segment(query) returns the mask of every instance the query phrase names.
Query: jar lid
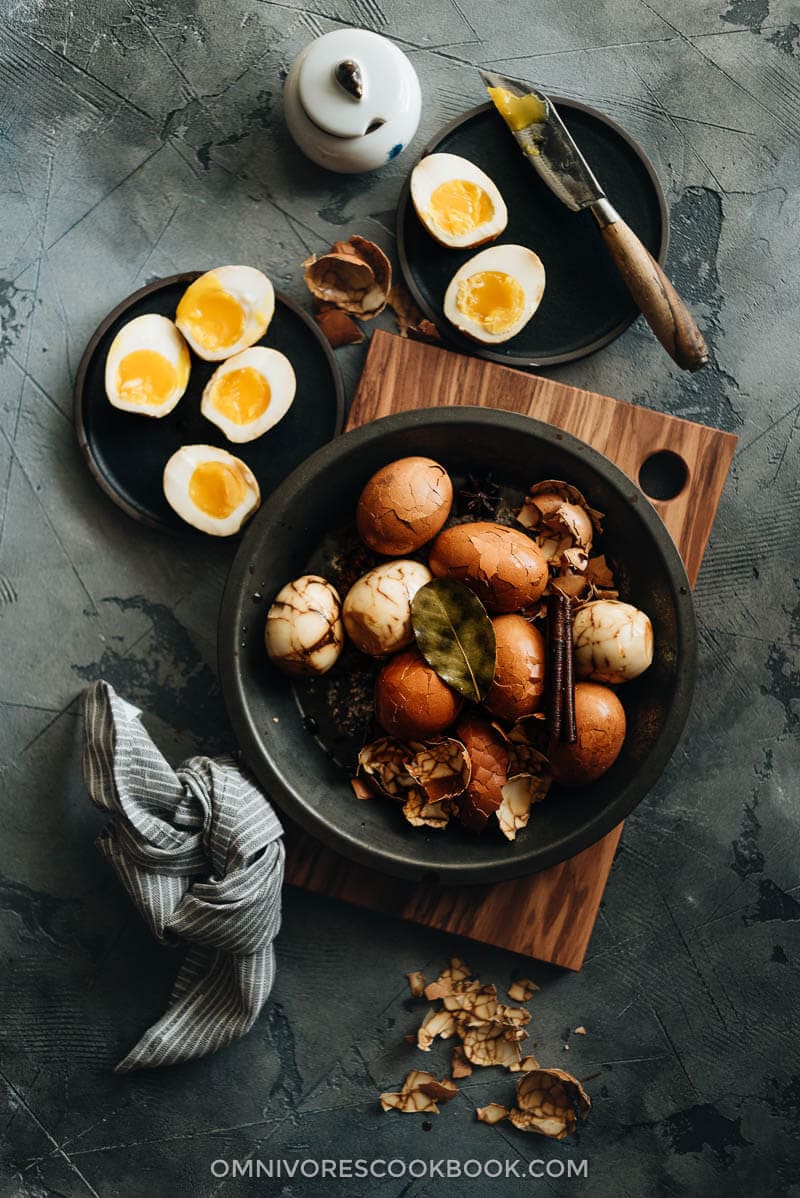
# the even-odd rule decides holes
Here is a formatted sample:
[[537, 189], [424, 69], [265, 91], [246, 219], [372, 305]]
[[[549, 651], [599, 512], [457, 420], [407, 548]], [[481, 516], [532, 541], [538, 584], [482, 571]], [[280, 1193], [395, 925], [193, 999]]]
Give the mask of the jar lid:
[[382, 36], [366, 30], [346, 28], [330, 32], [311, 42], [300, 66], [298, 81], [299, 99], [308, 117], [325, 132], [343, 138], [359, 137], [387, 122], [397, 113], [407, 108], [409, 94], [415, 90], [416, 76], [410, 61], [394, 44]]

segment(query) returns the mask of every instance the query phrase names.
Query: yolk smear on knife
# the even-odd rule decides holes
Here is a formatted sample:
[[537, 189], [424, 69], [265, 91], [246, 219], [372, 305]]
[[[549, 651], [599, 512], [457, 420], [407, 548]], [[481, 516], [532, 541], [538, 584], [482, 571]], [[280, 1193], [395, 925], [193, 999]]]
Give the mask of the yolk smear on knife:
[[459, 311], [491, 333], [502, 333], [512, 326], [524, 312], [525, 292], [519, 282], [511, 275], [498, 271], [483, 271], [464, 279], [458, 286], [456, 304]]
[[224, 461], [206, 461], [195, 467], [189, 481], [189, 498], [198, 509], [215, 519], [225, 519], [236, 509], [246, 496], [247, 488], [241, 474]]
[[268, 408], [271, 398], [271, 390], [268, 380], [259, 372], [250, 366], [229, 371], [218, 378], [212, 393], [212, 404], [215, 410], [237, 425], [247, 425], [259, 418]]
[[145, 407], [160, 405], [171, 397], [178, 383], [176, 367], [164, 355], [149, 349], [137, 349], [122, 358], [117, 369], [116, 386], [120, 398], [128, 402]]
[[508, 90], [501, 87], [489, 87], [488, 91], [493, 103], [504, 119], [511, 130], [515, 132], [522, 130], [533, 124], [541, 123], [547, 119], [547, 105], [535, 95], [531, 94], [516, 96]]
[[244, 324], [244, 313], [241, 305], [237, 299], [220, 286], [213, 274], [207, 274], [192, 283], [181, 298], [176, 315], [178, 323], [188, 329], [195, 341], [203, 348], [209, 351], [216, 351], [236, 344], [242, 335]]
[[436, 225], [444, 232], [452, 236], [456, 236], [470, 232], [491, 220], [494, 215], [494, 206], [490, 197], [484, 189], [474, 182], [456, 179], [452, 179], [439, 184], [431, 194], [429, 212]]

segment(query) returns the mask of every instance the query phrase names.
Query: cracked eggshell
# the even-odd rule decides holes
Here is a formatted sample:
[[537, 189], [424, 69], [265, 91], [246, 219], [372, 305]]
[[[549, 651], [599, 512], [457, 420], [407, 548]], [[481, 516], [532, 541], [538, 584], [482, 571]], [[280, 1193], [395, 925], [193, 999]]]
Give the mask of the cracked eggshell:
[[578, 682], [575, 686], [575, 710], [578, 741], [574, 744], [559, 743], [551, 749], [550, 763], [553, 779], [564, 786], [582, 786], [595, 781], [613, 765], [623, 746], [626, 729], [626, 718], [624, 709], [616, 694], [608, 687], [591, 682]]
[[502, 788], [507, 781], [509, 762], [509, 748], [501, 733], [486, 720], [474, 715], [468, 715], [461, 719], [454, 734], [464, 745], [471, 761], [471, 776], [469, 784], [459, 802], [459, 814], [462, 824], [474, 831], [481, 831], [503, 800]]
[[460, 713], [462, 700], [429, 666], [417, 649], [412, 648], [395, 655], [382, 668], [376, 680], [375, 691], [376, 716], [381, 727], [392, 736], [404, 739], [422, 739], [436, 735], [453, 723]]
[[371, 570], [355, 582], [345, 597], [342, 612], [343, 622], [349, 638], [360, 651], [372, 656], [382, 656], [394, 653], [411, 645], [414, 639], [411, 617], [411, 601], [419, 589], [431, 581], [432, 576], [426, 566], [416, 561], [402, 559], [384, 563]]
[[639, 676], [652, 664], [654, 647], [652, 625], [648, 616], [635, 606], [615, 600], [603, 599], [587, 603], [578, 610], [573, 621], [573, 637], [577, 677], [610, 684], [623, 683]]
[[493, 618], [492, 623], [495, 631], [496, 659], [494, 680], [484, 701], [485, 708], [498, 718], [514, 722], [540, 710], [544, 701], [546, 649], [544, 635], [520, 614], [507, 614]]
[[458, 525], [440, 533], [430, 550], [429, 565], [434, 577], [454, 577], [466, 583], [479, 597], [490, 611], [501, 613], [517, 612], [536, 603], [544, 592], [549, 580], [547, 563], [539, 547], [525, 534], [506, 526], [488, 522], [475, 522]]
[[320, 576], [306, 575], [292, 581], [280, 590], [268, 612], [265, 631], [265, 642], [269, 657], [278, 668], [291, 676], [314, 676], [324, 674], [334, 665], [342, 650], [344, 638], [339, 595], [333, 586]]
[[444, 467], [430, 459], [422, 457], [408, 457], [391, 462], [376, 472], [365, 485], [358, 502], [356, 518], [359, 535], [368, 547], [382, 555], [398, 557], [413, 553], [440, 531], [449, 516], [453, 498], [452, 482]]

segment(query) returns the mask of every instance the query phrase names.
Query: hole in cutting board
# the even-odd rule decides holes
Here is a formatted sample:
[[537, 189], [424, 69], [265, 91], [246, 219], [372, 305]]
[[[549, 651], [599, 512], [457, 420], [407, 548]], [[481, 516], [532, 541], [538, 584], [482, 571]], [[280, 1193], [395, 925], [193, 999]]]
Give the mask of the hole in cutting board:
[[668, 501], [677, 497], [684, 489], [688, 476], [688, 469], [684, 460], [677, 454], [669, 450], [660, 450], [651, 455], [642, 463], [639, 473], [639, 485], [649, 498], [661, 501]]

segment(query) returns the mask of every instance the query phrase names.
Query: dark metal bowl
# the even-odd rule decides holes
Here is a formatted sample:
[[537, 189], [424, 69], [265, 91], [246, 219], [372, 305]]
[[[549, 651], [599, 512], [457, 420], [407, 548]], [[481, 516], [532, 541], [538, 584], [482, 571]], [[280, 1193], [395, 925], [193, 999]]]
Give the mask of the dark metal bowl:
[[[299, 466], [268, 500], [247, 531], [231, 569], [221, 609], [219, 636], [220, 675], [228, 711], [247, 761], [269, 795], [293, 820], [336, 852], [393, 875], [448, 883], [493, 881], [541, 870], [576, 854], [606, 834], [635, 808], [659, 776], [678, 741], [690, 707], [696, 666], [696, 632], [690, 588], [680, 556], [666, 528], [641, 491], [618, 468], [584, 442], [541, 422], [505, 411], [460, 407], [418, 410], [382, 419], [336, 439]], [[623, 751], [611, 770], [593, 785], [570, 791], [554, 788], [547, 800], [533, 809], [528, 828], [510, 844], [491, 826], [479, 837], [451, 824], [446, 831], [411, 828], [391, 800], [357, 801], [333, 748], [309, 731], [306, 691], [278, 672], [267, 659], [263, 638], [266, 613], [277, 591], [291, 578], [320, 570], [320, 547], [335, 545], [341, 529], [352, 528], [356, 503], [364, 483], [379, 467], [399, 457], [418, 454], [441, 460], [455, 478], [490, 471], [505, 487], [521, 496], [532, 481], [560, 477], [579, 487], [593, 505], [606, 514], [603, 548], [618, 568], [624, 598], [649, 612], [655, 629], [655, 661], [644, 676], [617, 689], [627, 713], [628, 731]]]

